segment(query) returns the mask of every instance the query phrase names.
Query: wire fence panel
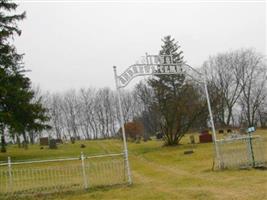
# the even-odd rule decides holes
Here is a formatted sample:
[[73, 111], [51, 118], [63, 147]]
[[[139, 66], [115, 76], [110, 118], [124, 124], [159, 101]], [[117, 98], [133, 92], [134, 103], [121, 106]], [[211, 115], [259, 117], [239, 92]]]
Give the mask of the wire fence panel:
[[0, 199], [9, 198], [13, 196], [24, 196], [69, 191], [78, 190], [102, 186], [126, 183], [124, 161], [122, 154], [117, 154], [119, 155], [107, 157], [103, 156], [97, 157], [85, 157], [81, 156], [81, 159], [71, 160], [73, 161], [65, 160], [59, 160], [61, 161], [54, 160], [47, 162], [41, 160], [39, 164], [34, 162], [1, 164], [0, 169]]
[[121, 159], [119, 160], [115, 160], [96, 162], [97, 161], [92, 162], [88, 162], [86, 167], [86, 171], [88, 175], [89, 185], [89, 187], [101, 186], [108, 185], [112, 185], [116, 184], [125, 183], [126, 181], [125, 172], [124, 161], [125, 160]]
[[229, 169], [234, 168], [239, 168], [262, 167], [267, 167], [267, 156], [265, 143], [263, 138], [259, 137], [250, 137], [244, 136], [246, 137], [242, 137], [230, 139], [226, 139], [217, 141], [218, 146], [219, 148], [220, 162], [220, 166], [218, 166], [222, 169], [229, 168]]
[[255, 140], [253, 140], [252, 145], [253, 151], [255, 162], [255, 166], [262, 167], [267, 167], [267, 150], [266, 141], [262, 138], [258, 138]]

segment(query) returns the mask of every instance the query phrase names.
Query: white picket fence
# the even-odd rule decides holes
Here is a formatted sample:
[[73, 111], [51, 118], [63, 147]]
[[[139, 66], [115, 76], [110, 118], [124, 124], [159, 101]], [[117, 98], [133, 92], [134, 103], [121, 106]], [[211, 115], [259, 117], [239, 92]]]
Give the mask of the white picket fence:
[[50, 193], [86, 189], [101, 186], [105, 186], [126, 183], [124, 159], [124, 154], [111, 154], [92, 156], [88, 157], [81, 154], [80, 158], [73, 158], [49, 160], [45, 160], [22, 162], [14, 162], [9, 158], [7, 163], [0, 164], [0, 199], [8, 198], [16, 196], [24, 196]]

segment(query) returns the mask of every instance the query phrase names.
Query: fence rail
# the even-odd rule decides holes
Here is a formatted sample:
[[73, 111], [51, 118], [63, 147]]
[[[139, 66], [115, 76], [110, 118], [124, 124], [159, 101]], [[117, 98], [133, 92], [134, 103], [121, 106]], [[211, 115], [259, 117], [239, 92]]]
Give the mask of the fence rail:
[[126, 183], [124, 159], [124, 154], [111, 154], [92, 156], [84, 156], [83, 154], [78, 158], [73, 158], [50, 160], [31, 161], [23, 162], [16, 162], [12, 163], [10, 157], [7, 163], [2, 163], [0, 166], [0, 199], [8, 198], [14, 196], [20, 196], [49, 193], [68, 191], [91, 188], [94, 187]]

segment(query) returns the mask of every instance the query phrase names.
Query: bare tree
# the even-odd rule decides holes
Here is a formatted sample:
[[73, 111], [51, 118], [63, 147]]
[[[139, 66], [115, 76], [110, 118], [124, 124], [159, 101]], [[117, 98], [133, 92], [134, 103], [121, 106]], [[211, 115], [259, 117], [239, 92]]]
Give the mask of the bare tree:
[[146, 83], [147, 82], [140, 82], [140, 83], [136, 85], [134, 92], [135, 98], [138, 105], [140, 112], [136, 115], [138, 116], [139, 115], [144, 125], [145, 132], [144, 133], [144, 137], [148, 137], [148, 134], [154, 134], [159, 131], [160, 131], [159, 120], [160, 122], [160, 115], [153, 108], [154, 94], [152, 88], [149, 87]]
[[67, 128], [67, 132], [68, 130], [69, 137], [73, 137], [72, 136], [77, 139], [79, 135], [78, 125], [77, 120], [77, 116], [79, 115], [78, 110], [79, 112], [78, 105], [79, 107], [75, 90], [70, 90], [63, 94], [63, 101], [61, 105], [61, 110], [62, 108], [64, 119], [65, 125]]
[[63, 101], [61, 95], [57, 93], [53, 93], [55, 94], [50, 95], [50, 97], [48, 105], [50, 116], [50, 122], [53, 128], [53, 131], [55, 131], [56, 138], [62, 139], [62, 137], [66, 138], [66, 136], [64, 134], [64, 126], [62, 106]]
[[263, 56], [251, 49], [241, 51], [242, 55], [242, 69], [240, 70], [241, 76], [240, 80], [242, 87], [242, 95], [239, 101], [240, 107], [241, 105], [243, 115], [246, 120], [248, 126], [255, 126], [257, 123], [257, 119], [256, 117], [257, 113], [264, 103], [266, 96], [266, 64]]
[[244, 61], [243, 52], [240, 50], [224, 53], [219, 54], [213, 57], [210, 57], [209, 60], [204, 63], [203, 67], [207, 69], [208, 73], [209, 80], [214, 83], [213, 85], [217, 91], [217, 95], [221, 97], [220, 103], [219, 115], [220, 122], [222, 126], [229, 126], [232, 120], [233, 124], [233, 110], [242, 92], [243, 88], [241, 82], [241, 77], [242, 73], [241, 73]]
[[267, 126], [267, 112], [266, 107], [267, 109], [267, 104], [266, 99], [267, 99], [266, 97], [264, 103], [262, 103], [262, 104], [257, 111], [257, 118], [259, 122], [261, 127], [264, 128], [266, 128]]
[[131, 121], [133, 119], [134, 115], [135, 109], [134, 105], [136, 100], [134, 98], [133, 94], [129, 91], [124, 90], [121, 92], [122, 104], [123, 115], [125, 122], [125, 123]]
[[80, 104], [79, 108], [80, 108], [78, 119], [79, 120], [79, 124], [82, 130], [83, 133], [84, 131], [85, 138], [90, 139], [94, 137], [97, 133], [94, 121], [94, 109], [93, 111], [95, 93], [95, 89], [91, 88], [87, 89], [81, 89], [78, 96], [79, 100], [79, 104]]
[[116, 130], [119, 123], [118, 122], [116, 101], [116, 97], [114, 92], [108, 88], [102, 88], [104, 89], [99, 89], [96, 94], [95, 101], [95, 116], [97, 119], [99, 125], [100, 133], [101, 131], [101, 136], [105, 138], [110, 137], [115, 135], [117, 131]]

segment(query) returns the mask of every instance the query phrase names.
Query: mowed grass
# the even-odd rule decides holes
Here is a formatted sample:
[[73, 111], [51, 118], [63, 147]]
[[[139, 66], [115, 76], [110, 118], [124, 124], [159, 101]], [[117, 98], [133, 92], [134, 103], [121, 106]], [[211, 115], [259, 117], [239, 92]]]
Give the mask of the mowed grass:
[[[132, 143], [128, 143], [131, 169], [132, 169], [133, 185], [129, 186], [124, 185], [94, 189], [90, 189], [86, 191], [69, 192], [67, 193], [42, 196], [38, 196], [38, 199], [56, 199], [73, 200], [96, 199], [127, 199], [131, 200], [142, 199], [178, 199], [185, 200], [198, 199], [209, 200], [213, 199], [224, 200], [262, 200], [267, 199], [267, 170], [258, 170], [254, 169], [244, 170], [236, 170], [212, 171], [214, 149], [212, 144], [197, 144], [193, 146], [187, 143], [190, 141], [187, 135], [183, 140], [181, 145], [173, 147], [164, 147], [162, 141], [158, 141], [154, 140], [138, 144]], [[33, 160], [69, 157], [79, 157], [81, 150], [87, 155], [94, 155], [106, 153], [119, 153], [122, 149], [122, 142], [119, 140], [99, 140], [95, 141], [84, 141], [73, 144], [61, 144], [57, 150], [41, 149], [39, 145], [30, 145], [28, 150], [18, 149], [16, 145], [8, 147], [8, 153], [4, 154], [0, 154], [0, 161], [6, 160], [7, 156], [11, 156], [13, 161], [29, 159]], [[267, 139], [267, 130], [261, 130], [256, 132]], [[194, 149], [194, 153], [189, 155], [184, 155], [184, 150]], [[81, 149], [80, 147], [81, 142], [85, 144], [87, 148]], [[31, 198], [36, 200], [36, 197]]]

